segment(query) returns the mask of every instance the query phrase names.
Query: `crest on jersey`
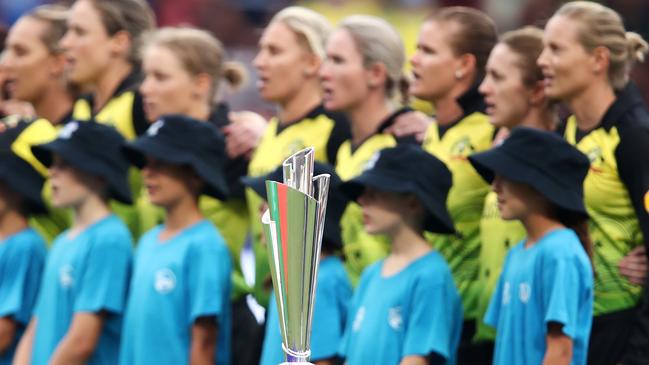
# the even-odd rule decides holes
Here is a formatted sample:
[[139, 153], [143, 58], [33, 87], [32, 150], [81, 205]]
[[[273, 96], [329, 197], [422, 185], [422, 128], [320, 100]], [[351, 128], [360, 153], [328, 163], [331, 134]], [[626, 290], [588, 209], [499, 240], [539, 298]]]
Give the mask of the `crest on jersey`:
[[156, 136], [161, 128], [164, 126], [164, 120], [158, 120], [150, 126], [147, 130], [146, 132], [147, 136]]
[[78, 122], [74, 121], [69, 123], [68, 123], [59, 131], [58, 138], [65, 139], [70, 139], [74, 133], [78, 130], [79, 126]]
[[380, 151], [379, 151], [375, 153], [368, 159], [363, 168], [363, 171], [365, 171], [369, 170], [373, 168], [380, 157]]

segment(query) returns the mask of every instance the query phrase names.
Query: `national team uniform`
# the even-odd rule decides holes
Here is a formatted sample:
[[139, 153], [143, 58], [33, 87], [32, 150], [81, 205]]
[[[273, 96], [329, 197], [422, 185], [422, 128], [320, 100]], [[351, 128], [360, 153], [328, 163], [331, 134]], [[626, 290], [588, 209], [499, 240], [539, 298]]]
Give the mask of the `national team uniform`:
[[[277, 116], [270, 120], [264, 134], [251, 159], [248, 170], [248, 175], [253, 177], [268, 174], [282, 164], [285, 159], [298, 151], [310, 146], [314, 147], [315, 161], [324, 162], [334, 165], [339, 147], [350, 135], [348, 122], [338, 114], [327, 112], [321, 104], [302, 118], [282, 126]], [[262, 230], [260, 208], [263, 201], [252, 189], [246, 189], [246, 193], [252, 238], [252, 245], [255, 255], [255, 281], [254, 288], [235, 288], [241, 293], [252, 292], [256, 299], [264, 306], [268, 301], [268, 290], [263, 288], [264, 282], [269, 276], [268, 258], [265, 247], [261, 244]], [[238, 281], [244, 283], [243, 279]]]
[[0, 354], [0, 365], [10, 365], [18, 342], [31, 318], [38, 293], [46, 254], [45, 241], [33, 228], [28, 228], [6, 238], [0, 242], [0, 318], [9, 317], [15, 321], [18, 329], [14, 341], [7, 350]]
[[[479, 279], [480, 224], [485, 198], [491, 188], [473, 168], [467, 158], [471, 154], [487, 150], [491, 148], [495, 130], [484, 111], [485, 103], [476, 86], [457, 100], [465, 113], [458, 121], [448, 127], [442, 127], [435, 123], [430, 126], [423, 144], [423, 148], [445, 163], [453, 175], [453, 185], [448, 195], [447, 206], [459, 235], [427, 235], [428, 239], [439, 252], [444, 256], [450, 267], [459, 291], [462, 297], [465, 321], [476, 319], [478, 312], [478, 303], [481, 291]], [[464, 333], [463, 336], [472, 336], [472, 333]], [[474, 326], [470, 321], [467, 325]]]
[[130, 294], [125, 319], [119, 365], [150, 364], [165, 365], [186, 364], [190, 357], [191, 327], [200, 317], [216, 317], [218, 336], [216, 346], [215, 364], [230, 364], [230, 327], [231, 259], [223, 239], [213, 225], [204, 219], [163, 242], [158, 239], [164, 226], [155, 227], [141, 238], [136, 254]]
[[91, 225], [74, 237], [69, 237], [69, 232], [65, 231], [55, 240], [46, 263], [39, 297], [34, 314], [36, 321], [32, 358], [32, 365], [47, 365], [59, 343], [68, 330], [74, 315], [78, 313], [106, 313], [104, 323], [96, 349], [87, 364], [100, 364], [113, 365], [118, 363], [122, 317], [126, 300], [131, 266], [132, 248], [131, 236], [126, 226], [113, 214]]
[[[589, 157], [592, 166], [584, 183], [584, 199], [590, 218], [589, 230], [594, 249], [595, 289], [594, 318], [590, 349], [592, 364], [620, 363], [620, 357], [625, 354], [625, 363], [642, 364], [649, 362], [649, 354], [646, 350], [649, 343], [649, 310], [637, 312], [636, 308], [644, 288], [631, 283], [619, 273], [618, 262], [634, 248], [641, 244], [648, 245], [649, 229], [649, 216], [644, 206], [649, 188], [649, 165], [645, 162], [649, 153], [649, 116], [638, 91], [633, 85], [629, 85], [622, 91], [617, 93], [617, 99], [609, 108], [598, 126], [587, 132], [578, 130], [576, 118], [572, 116], [566, 121], [564, 138]], [[649, 295], [646, 284], [643, 291]]]
[[[214, 224], [223, 238], [233, 258], [238, 257], [244, 245], [249, 229], [250, 220], [245, 198], [244, 187], [239, 178], [246, 175], [248, 167], [248, 161], [242, 156], [235, 159], [228, 158], [224, 170], [229, 189], [228, 200], [220, 200], [203, 194], [199, 199], [199, 207], [204, 216]], [[225, 103], [216, 105], [209, 118], [208, 122], [220, 129], [231, 123], [228, 118], [229, 108]], [[238, 261], [234, 261], [234, 275], [241, 277], [241, 269]]]
[[[370, 235], [365, 231], [361, 207], [355, 202], [349, 202], [340, 223], [343, 242], [343, 250], [345, 257], [345, 264], [353, 285], [357, 284], [362, 272], [366, 267], [387, 256], [389, 248], [388, 238], [378, 235]], [[343, 182], [350, 180], [360, 175], [370, 166], [380, 150], [395, 146], [401, 143], [416, 143], [414, 137], [397, 138], [383, 131], [393, 125], [399, 115], [410, 112], [410, 108], [401, 108], [388, 117], [379, 127], [375, 134], [369, 137], [358, 146], [353, 146], [351, 140], [347, 140], [341, 145], [337, 155], [336, 172]]]
[[526, 249], [524, 240], [512, 248], [508, 255], [485, 319], [487, 323], [496, 328], [497, 332], [494, 365], [529, 364], [542, 364], [546, 351], [546, 340], [548, 324], [552, 322], [563, 325], [562, 332], [572, 340], [572, 365], [586, 365], [588, 342], [592, 319], [593, 289], [593, 273], [589, 259], [573, 230], [563, 228], [549, 232], [534, 245]]
[[526, 234], [524, 227], [520, 221], [514, 220], [507, 221], [502, 219], [500, 213], [495, 192], [490, 191], [485, 198], [483, 213], [480, 223], [480, 240], [481, 244], [479, 257], [480, 269], [480, 281], [481, 292], [478, 303], [478, 315], [476, 319], [476, 331], [475, 340], [480, 341], [494, 341], [496, 336], [493, 327], [486, 325], [483, 320], [502, 270], [508, 251], [524, 238]]
[[[28, 146], [48, 142], [56, 137], [56, 130], [52, 126], [50, 122], [43, 118], [39, 118], [31, 122], [25, 121], [21, 121], [14, 127], [2, 133], [14, 134], [11, 138], [15, 138], [11, 143], [11, 150], [25, 160], [34, 166], [43, 166], [36, 162]], [[71, 216], [67, 210], [54, 208], [48, 205], [48, 214], [35, 215], [29, 216], [29, 225], [33, 228], [49, 243], [69, 226]], [[51, 188], [46, 180], [42, 193], [45, 198], [44, 200], [47, 205], [51, 194]], [[47, 170], [43, 167], [39, 171], [43, 176], [47, 176]]]
[[[332, 358], [336, 356], [345, 326], [349, 301], [352, 294], [352, 288], [341, 260], [333, 255], [321, 260], [319, 265], [312, 324], [311, 345], [311, 362]], [[260, 365], [277, 365], [285, 361], [286, 356], [282, 349], [282, 341], [280, 329], [278, 312], [274, 292], [270, 298], [264, 342]]]
[[404, 356], [415, 355], [426, 357], [432, 353], [445, 359], [447, 364], [455, 364], [455, 353], [459, 342], [462, 323], [462, 312], [461, 301], [454, 284], [450, 270], [443, 257], [435, 250], [411, 263], [401, 271], [388, 277], [382, 275], [383, 260], [367, 268], [362, 276], [351, 303], [347, 327], [342, 342], [340, 352], [349, 365], [373, 364], [398, 365]]

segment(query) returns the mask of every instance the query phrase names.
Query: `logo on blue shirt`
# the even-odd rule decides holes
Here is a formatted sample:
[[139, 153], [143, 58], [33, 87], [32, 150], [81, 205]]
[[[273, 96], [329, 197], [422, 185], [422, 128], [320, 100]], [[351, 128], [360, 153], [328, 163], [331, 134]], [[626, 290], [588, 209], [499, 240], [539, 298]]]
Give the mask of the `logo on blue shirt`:
[[353, 331], [356, 332], [360, 330], [363, 320], [365, 316], [365, 307], [363, 306], [357, 311], [353, 324]]
[[509, 304], [509, 303], [511, 299], [510, 287], [510, 283], [509, 282], [505, 282], [504, 285], [502, 297], [502, 304], [505, 305]]
[[174, 273], [169, 269], [165, 268], [157, 271], [155, 277], [154, 287], [157, 292], [161, 294], [167, 294], [174, 290], [176, 283], [176, 278]]
[[69, 288], [73, 286], [74, 282], [74, 276], [73, 278], [74, 268], [70, 265], [63, 265], [59, 270], [59, 279], [60, 283], [63, 288]]
[[394, 308], [389, 308], [388, 313], [388, 323], [393, 330], [398, 331], [402, 328], [403, 321], [402, 316], [402, 311], [401, 307], [392, 307]]
[[529, 301], [531, 293], [531, 288], [529, 283], [525, 282], [524, 282], [520, 284], [519, 289], [519, 297], [522, 303], [526, 303]]

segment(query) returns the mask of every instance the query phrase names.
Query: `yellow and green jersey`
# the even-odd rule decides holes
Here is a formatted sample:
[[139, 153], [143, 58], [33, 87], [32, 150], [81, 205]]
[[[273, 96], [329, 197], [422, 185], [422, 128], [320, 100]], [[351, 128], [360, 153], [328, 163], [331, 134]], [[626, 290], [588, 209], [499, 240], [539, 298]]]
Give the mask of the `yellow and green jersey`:
[[594, 316], [631, 308], [638, 304], [643, 288], [632, 284], [618, 272], [618, 262], [634, 248], [647, 242], [649, 235], [649, 216], [644, 208], [644, 199], [649, 189], [649, 166], [646, 162], [649, 152], [649, 116], [643, 104], [641, 97], [631, 86], [623, 91], [617, 94], [617, 98], [607, 111], [598, 126], [586, 132], [579, 130], [576, 118], [572, 115], [566, 122], [564, 134], [565, 139], [589, 157], [591, 166], [584, 183], [584, 201], [590, 217], [589, 231], [593, 245], [593, 260], [595, 272], [595, 293]]
[[478, 312], [478, 303], [481, 292], [479, 280], [480, 226], [484, 201], [490, 187], [473, 168], [467, 157], [474, 153], [485, 151], [491, 147], [495, 129], [490, 123], [487, 115], [483, 113], [485, 103], [475, 88], [469, 91], [458, 100], [464, 112], [464, 116], [450, 126], [442, 127], [435, 123], [430, 126], [422, 147], [445, 163], [453, 175], [453, 184], [447, 197], [447, 208], [459, 234], [453, 235], [428, 234], [427, 238], [446, 259], [452, 271], [455, 282], [462, 297], [465, 319], [475, 319]]
[[[31, 146], [49, 142], [56, 137], [56, 131], [49, 121], [41, 118], [30, 122], [20, 122], [10, 133], [15, 134], [11, 147], [12, 152], [20, 157], [31, 165], [43, 176], [47, 176], [47, 169], [33, 155], [31, 151]], [[42, 191], [43, 200], [47, 206], [48, 213], [45, 215], [37, 215], [29, 217], [29, 224], [50, 244], [55, 237], [69, 227], [71, 219], [70, 212], [66, 209], [58, 209], [51, 206], [51, 186], [47, 179]]]
[[[137, 89], [141, 81], [141, 74], [134, 72], [125, 78], [117, 88], [110, 99], [99, 110], [95, 110], [93, 94], [84, 95], [75, 102], [72, 115], [75, 120], [83, 121], [94, 118], [97, 122], [113, 126], [128, 140], [132, 140], [146, 131], [148, 124], [143, 107], [142, 98]], [[115, 201], [111, 202], [111, 208], [128, 226], [136, 242], [142, 234], [161, 222], [163, 215], [163, 211], [152, 205], [144, 191], [141, 176], [137, 169], [131, 168], [129, 178], [134, 204], [130, 205], [122, 204]]]
[[479, 281], [481, 289], [478, 305], [475, 341], [495, 341], [495, 330], [483, 322], [484, 317], [497, 283], [509, 249], [514, 246], [527, 235], [523, 225], [517, 220], [502, 220], [498, 206], [496, 192], [490, 191], [485, 198], [483, 212], [479, 227], [481, 244], [479, 257], [480, 271]]
[[[366, 232], [364, 227], [362, 209], [356, 202], [349, 202], [341, 218], [341, 235], [343, 243], [343, 252], [345, 256], [345, 266], [353, 285], [357, 284], [364, 269], [371, 264], [387, 256], [389, 249], [389, 241], [386, 237], [379, 235], [371, 235]], [[412, 137], [397, 139], [392, 135], [384, 132], [385, 129], [392, 125], [399, 115], [412, 110], [407, 108], [402, 108], [388, 117], [380, 126], [377, 132], [355, 147], [349, 139], [340, 146], [337, 159], [336, 172], [342, 181], [348, 181], [358, 176], [369, 167], [377, 157], [377, 153], [383, 149], [393, 147], [400, 143], [417, 143]]]
[[[248, 162], [243, 156], [234, 159], [228, 158], [225, 164], [224, 171], [229, 190], [228, 199], [224, 201], [205, 195], [201, 196], [199, 202], [199, 208], [202, 214], [215, 225], [224, 239], [233, 259], [233, 269], [232, 276], [235, 283], [241, 282], [243, 277], [239, 258], [239, 254], [244, 246], [249, 229], [249, 216], [241, 177], [246, 175], [248, 167]], [[220, 129], [231, 123], [228, 118], [229, 108], [227, 104], [219, 103], [214, 108], [209, 118], [208, 122]], [[241, 295], [241, 291], [234, 291], [233, 296]], [[235, 288], [240, 289], [240, 285], [236, 284]]]
[[92, 94], [83, 95], [75, 102], [72, 115], [74, 120], [84, 121], [94, 117], [97, 122], [110, 125], [114, 127], [128, 140], [132, 140], [145, 132], [149, 124], [146, 118], [143, 107], [142, 98], [137, 90], [143, 76], [136, 71], [125, 78], [117, 88], [110, 99], [97, 111], [95, 111], [94, 98]]
[[[336, 155], [342, 142], [349, 138], [349, 126], [346, 120], [340, 114], [327, 112], [321, 104], [302, 118], [295, 121], [283, 123], [276, 117], [271, 119], [260, 142], [253, 155], [248, 167], [248, 176], [260, 176], [270, 173], [283, 163], [286, 158], [306, 147], [314, 147], [316, 161], [332, 164], [336, 164]], [[252, 292], [260, 304], [267, 305], [269, 292], [263, 286], [269, 275], [268, 259], [265, 247], [262, 243], [262, 232], [260, 208], [264, 201], [251, 189], [246, 189], [246, 198], [248, 206], [252, 244], [255, 255], [256, 264], [254, 288], [239, 288], [239, 284], [243, 285], [244, 280], [235, 280], [235, 291]]]

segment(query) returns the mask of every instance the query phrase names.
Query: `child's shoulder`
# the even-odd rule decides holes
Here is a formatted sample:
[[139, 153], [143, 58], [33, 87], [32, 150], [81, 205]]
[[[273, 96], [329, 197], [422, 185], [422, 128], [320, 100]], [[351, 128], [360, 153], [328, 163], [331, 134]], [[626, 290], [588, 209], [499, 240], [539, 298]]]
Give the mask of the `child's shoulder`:
[[207, 220], [203, 220], [192, 227], [183, 232], [184, 237], [187, 241], [190, 247], [197, 249], [201, 251], [205, 250], [210, 251], [228, 251], [227, 247], [223, 238], [214, 224]]
[[96, 224], [91, 228], [95, 236], [105, 237], [106, 236], [115, 236], [121, 239], [122, 238], [127, 237], [130, 239], [131, 235], [129, 230], [126, 224], [119, 218], [113, 214], [106, 218]]
[[28, 228], [16, 234], [10, 238], [5, 243], [11, 251], [17, 254], [23, 254], [28, 255], [42, 253], [46, 252], [46, 245], [45, 241], [34, 229]]
[[335, 286], [344, 285], [351, 285], [343, 263], [338, 257], [332, 256], [321, 259], [319, 268], [318, 269], [318, 285], [331, 285]]
[[449, 280], [453, 280], [451, 270], [445, 258], [437, 250], [433, 250], [420, 258], [411, 265], [411, 268], [418, 279], [429, 280], [433, 283], [443, 283]]
[[547, 260], [563, 260], [563, 259], [589, 262], [587, 254], [584, 249], [577, 234], [571, 229], [563, 228], [565, 229], [558, 229], [546, 235], [539, 244], [540, 254]]
[[539, 247], [546, 255], [550, 254], [554, 256], [560, 257], [568, 255], [572, 255], [576, 252], [578, 252], [581, 245], [579, 238], [572, 229], [563, 228], [552, 231], [542, 238]]
[[120, 246], [123, 248], [127, 248], [130, 250], [132, 246], [132, 236], [128, 228], [124, 222], [115, 215], [111, 215], [89, 228], [88, 235], [80, 235], [76, 238], [80, 239], [86, 237], [93, 242], [93, 246]]

